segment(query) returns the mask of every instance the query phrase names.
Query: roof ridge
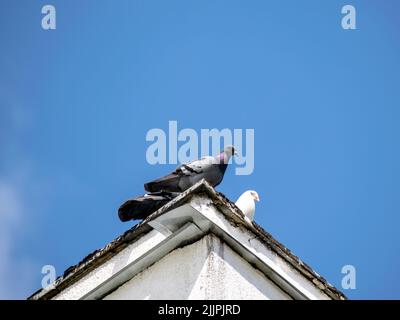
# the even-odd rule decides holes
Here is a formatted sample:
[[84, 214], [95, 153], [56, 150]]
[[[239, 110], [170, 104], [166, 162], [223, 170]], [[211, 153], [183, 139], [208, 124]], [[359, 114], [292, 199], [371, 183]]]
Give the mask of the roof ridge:
[[81, 261], [65, 270], [62, 276], [59, 276], [49, 288], [38, 290], [29, 297], [30, 300], [52, 298], [68, 286], [70, 282], [90, 272], [98, 265], [105, 261], [110, 257], [126, 248], [130, 243], [145, 235], [153, 229], [148, 223], [154, 219], [186, 202], [192, 196], [196, 194], [206, 193], [214, 203], [225, 215], [229, 214], [230, 217], [257, 235], [263, 243], [289, 263], [323, 292], [332, 298], [341, 300], [348, 299], [345, 295], [328, 282], [321, 276], [294, 254], [285, 246], [274, 238], [270, 233], [253, 221], [253, 228], [243, 220], [244, 215], [237, 206], [222, 193], [217, 191], [203, 179], [190, 188], [183, 192], [142, 221], [132, 227], [101, 248], [94, 251], [84, 257]]

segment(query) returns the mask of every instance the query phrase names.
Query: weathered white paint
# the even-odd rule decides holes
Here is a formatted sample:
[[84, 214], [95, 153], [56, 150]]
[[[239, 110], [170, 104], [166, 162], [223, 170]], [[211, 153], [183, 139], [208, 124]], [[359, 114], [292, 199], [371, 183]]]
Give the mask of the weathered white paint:
[[320, 290], [309, 280], [302, 275], [292, 266], [280, 256], [268, 248], [260, 241], [247, 229], [232, 225], [221, 212], [217, 210], [211, 200], [203, 197], [195, 196], [192, 199], [191, 204], [193, 208], [202, 213], [203, 216], [209, 219], [227, 235], [236, 240], [238, 244], [259, 258], [260, 260], [277, 274], [284, 279], [299, 291], [303, 293], [308, 299], [317, 300], [329, 300], [330, 298]]
[[[136, 241], [88, 274], [69, 286], [52, 299], [80, 299], [95, 296], [107, 283], [107, 288], [116, 288], [113, 292], [107, 295], [107, 299], [115, 298], [122, 299], [237, 299], [285, 299], [290, 298], [285, 292], [290, 293], [294, 297], [312, 299], [330, 299], [308, 279], [301, 274], [283, 258], [270, 249], [253, 235], [251, 230], [243, 226], [233, 225], [214, 205], [211, 199], [195, 195], [189, 202], [156, 218], [152, 225], [155, 229]], [[179, 248], [179, 242], [186, 239], [180, 239], [172, 249], [165, 245], [173, 236], [178, 237], [180, 230], [187, 224], [194, 226], [190, 230], [204, 236], [210, 232], [214, 234], [183, 248]], [[140, 261], [148, 264], [145, 271], [125, 277], [126, 283], [121, 286], [121, 275], [127, 275], [126, 270]], [[156, 252], [159, 258], [155, 264], [145, 255], [152, 250]], [[254, 268], [255, 261], [262, 272]], [[266, 274], [274, 277], [274, 281], [269, 280]], [[221, 245], [221, 238], [226, 244]], [[280, 281], [278, 287], [275, 281]]]
[[106, 299], [224, 299], [290, 299], [289, 296], [241, 257], [214, 235], [208, 235], [193, 244], [175, 250], [147, 269], [137, 275], [132, 279], [104, 298]]
[[67, 288], [53, 298], [56, 300], [77, 300], [82, 298], [86, 294], [117, 273], [151, 248], [164, 240], [166, 237], [157, 231], [153, 230], [136, 241], [131, 244], [126, 248], [116, 255], [72, 285]]

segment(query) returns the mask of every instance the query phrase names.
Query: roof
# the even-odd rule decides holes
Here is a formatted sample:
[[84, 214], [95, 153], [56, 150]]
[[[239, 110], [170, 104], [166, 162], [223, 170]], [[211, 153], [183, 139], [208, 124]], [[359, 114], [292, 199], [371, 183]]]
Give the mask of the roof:
[[292, 253], [289, 249], [279, 242], [269, 233], [256, 223], [253, 223], [253, 227], [244, 222], [243, 213], [226, 197], [222, 193], [218, 192], [204, 180], [202, 180], [172, 200], [161, 208], [102, 248], [88, 255], [76, 265], [72, 266], [65, 270], [62, 276], [58, 277], [50, 287], [38, 290], [27, 299], [34, 300], [44, 300], [52, 298], [102, 264], [134, 242], [151, 231], [153, 227], [154, 220], [160, 217], [166, 213], [187, 203], [193, 197], [197, 195], [202, 195], [207, 196], [223, 215], [232, 223], [243, 228], [247, 229], [254, 234], [256, 238], [272, 251], [283, 259], [304, 277], [309, 280], [322, 292], [332, 299], [339, 300], [348, 299], [344, 294], [329, 283], [309, 266]]

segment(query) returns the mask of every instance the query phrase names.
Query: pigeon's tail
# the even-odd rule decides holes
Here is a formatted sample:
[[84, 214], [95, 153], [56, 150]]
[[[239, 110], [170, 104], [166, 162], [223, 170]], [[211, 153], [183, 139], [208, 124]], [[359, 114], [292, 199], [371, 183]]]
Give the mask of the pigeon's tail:
[[123, 222], [131, 220], [144, 219], [157, 210], [173, 199], [176, 195], [172, 193], [166, 193], [158, 193], [150, 194], [138, 197], [127, 201], [121, 205], [118, 211], [118, 215], [121, 221]]
[[171, 192], [182, 192], [182, 191], [179, 186], [180, 177], [178, 175], [174, 174], [169, 174], [169, 175], [145, 184], [144, 187], [146, 191], [151, 192], [160, 192], [164, 191]]

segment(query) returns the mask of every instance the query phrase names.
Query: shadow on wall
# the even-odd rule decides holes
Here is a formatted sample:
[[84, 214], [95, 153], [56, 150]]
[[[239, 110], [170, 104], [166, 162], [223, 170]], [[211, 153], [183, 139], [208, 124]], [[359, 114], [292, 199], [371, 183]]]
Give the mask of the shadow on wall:
[[201, 300], [210, 299], [292, 299], [261, 272], [253, 267], [216, 236], [209, 234], [198, 241], [182, 248], [176, 249], [108, 295], [103, 299], [197, 299]]

